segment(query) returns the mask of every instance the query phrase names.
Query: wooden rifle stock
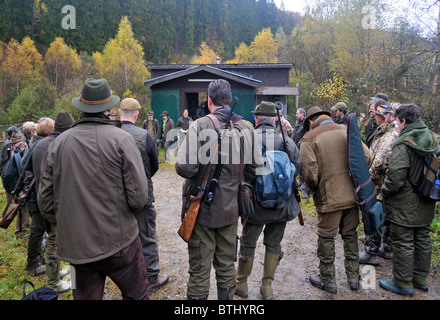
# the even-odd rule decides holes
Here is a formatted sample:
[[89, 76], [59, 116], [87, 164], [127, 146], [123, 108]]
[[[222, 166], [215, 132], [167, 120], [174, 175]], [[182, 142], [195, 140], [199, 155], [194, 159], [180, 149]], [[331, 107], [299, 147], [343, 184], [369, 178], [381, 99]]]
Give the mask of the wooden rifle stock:
[[300, 210], [298, 217], [299, 224], [302, 226], [304, 226], [304, 219], [303, 217], [301, 207]]
[[185, 242], [187, 242], [190, 240], [195, 224], [198, 214], [200, 208], [201, 198], [200, 194], [199, 193], [196, 197], [192, 196], [190, 198], [191, 203], [189, 208], [186, 214], [178, 231], [178, 233]]
[[10, 210], [9, 206], [12, 200], [12, 196], [4, 210], [2, 217], [0, 220], [0, 227], [4, 229], [7, 229], [23, 206], [25, 205], [30, 194], [31, 194], [35, 187], [35, 178], [33, 178], [29, 185], [25, 187], [24, 191], [18, 195], [14, 202], [16, 202]]
[[[210, 176], [210, 173], [212, 169], [212, 165], [210, 165], [206, 173], [202, 182], [202, 185], [199, 192], [196, 196], [190, 196], [191, 203], [189, 208], [186, 214], [184, 212], [184, 208], [182, 207], [183, 213], [182, 211], [181, 219], [183, 219], [178, 231], [179, 236], [186, 242], [190, 240], [200, 208], [201, 203], [203, 196], [205, 190], [204, 189], [208, 180]], [[183, 188], [186, 188], [185, 184]]]

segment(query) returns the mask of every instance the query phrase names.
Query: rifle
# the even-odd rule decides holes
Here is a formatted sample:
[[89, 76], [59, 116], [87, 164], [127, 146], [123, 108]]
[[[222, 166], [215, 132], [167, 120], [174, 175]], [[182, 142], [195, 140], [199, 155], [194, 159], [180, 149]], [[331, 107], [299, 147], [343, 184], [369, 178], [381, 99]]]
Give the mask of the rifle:
[[1, 219], [0, 220], [0, 228], [7, 229], [18, 213], [26, 203], [30, 195], [35, 189], [35, 176], [28, 185], [24, 187], [23, 191], [19, 193], [19, 194], [15, 199], [15, 203], [9, 211], [8, 209], [14, 197], [12, 195], [7, 205], [5, 208]]
[[[298, 204], [300, 208], [300, 211], [298, 215], [298, 220], [301, 226], [305, 225], [304, 224], [304, 219], [302, 214], [302, 210], [300, 205], [301, 199], [299, 195], [298, 187], [296, 181], [295, 181], [293, 186], [294, 190], [293, 191], [295, 194]], [[280, 129], [284, 145], [284, 150], [286, 153], [286, 142], [283, 130], [281, 123], [280, 113], [279, 111], [280, 107], [278, 106], [276, 106], [277, 115], [278, 115]]]
[[[221, 133], [219, 133], [218, 142], [214, 154], [218, 153], [218, 163], [216, 164], [211, 163], [207, 170], [200, 186], [197, 196], [193, 196], [191, 195], [189, 199], [191, 203], [186, 215], [184, 211], [186, 206], [186, 199], [182, 205], [182, 211], [181, 215], [182, 223], [178, 231], [178, 233], [185, 242], [189, 241], [191, 237], [199, 211], [202, 202], [208, 209], [213, 199], [214, 193], [218, 183], [218, 179], [221, 171], [221, 166], [220, 162], [221, 154]], [[234, 102], [227, 120], [226, 128], [227, 130], [232, 115], [233, 109], [238, 100], [235, 96]], [[204, 194], [206, 190], [208, 190], [208, 194]]]
[[[182, 206], [182, 210], [181, 217], [182, 222], [180, 227], [178, 233], [185, 242], [189, 241], [191, 237], [200, 208], [200, 204], [204, 195], [205, 189], [212, 170], [212, 163], [208, 168], [203, 179], [200, 187], [197, 196], [191, 195], [189, 199], [191, 202], [190, 207], [185, 215], [186, 203], [186, 198]], [[185, 185], [188, 181], [186, 180], [183, 187], [184, 189], [184, 193], [186, 193], [187, 189]]]
[[[221, 128], [218, 128], [218, 160], [213, 171], [212, 175], [209, 180], [207, 188], [208, 192], [204, 198], [203, 205], [207, 208], [209, 208], [214, 198], [214, 194], [217, 187], [220, 175], [222, 169], [221, 158], [221, 140], [222, 142]], [[238, 101], [238, 97], [234, 97], [233, 105], [229, 108], [231, 109], [227, 119], [226, 126], [225, 130], [228, 130], [231, 119], [233, 112], [235, 106]]]

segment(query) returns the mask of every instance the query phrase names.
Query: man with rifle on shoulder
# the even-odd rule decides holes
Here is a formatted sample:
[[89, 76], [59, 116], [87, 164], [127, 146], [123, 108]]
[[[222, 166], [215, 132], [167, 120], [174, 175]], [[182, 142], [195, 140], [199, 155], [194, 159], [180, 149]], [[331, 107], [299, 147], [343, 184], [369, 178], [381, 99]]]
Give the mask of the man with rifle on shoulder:
[[[239, 206], [238, 197], [240, 182], [240, 161], [244, 161], [244, 175], [247, 180], [255, 180], [256, 165], [254, 159], [249, 160], [244, 157], [252, 154], [251, 149], [245, 153], [245, 146], [252, 146], [254, 131], [252, 124], [232, 112], [230, 105], [232, 98], [230, 84], [224, 80], [220, 79], [211, 82], [208, 88], [208, 108], [213, 116], [205, 116], [194, 121], [189, 128], [184, 141], [179, 150], [178, 160], [175, 167], [178, 174], [187, 179], [188, 187], [188, 195], [191, 199], [191, 204], [200, 201], [194, 227], [191, 231], [188, 239], [182, 238], [188, 242], [189, 264], [189, 278], [187, 286], [187, 299], [192, 300], [206, 300], [209, 296], [211, 263], [216, 271], [217, 288], [219, 300], [232, 300], [234, 295], [236, 274], [235, 265], [237, 232], [239, 213]], [[218, 127], [221, 128], [221, 143], [219, 143]], [[186, 215], [192, 214], [190, 208]], [[221, 162], [218, 161], [221, 153]]]

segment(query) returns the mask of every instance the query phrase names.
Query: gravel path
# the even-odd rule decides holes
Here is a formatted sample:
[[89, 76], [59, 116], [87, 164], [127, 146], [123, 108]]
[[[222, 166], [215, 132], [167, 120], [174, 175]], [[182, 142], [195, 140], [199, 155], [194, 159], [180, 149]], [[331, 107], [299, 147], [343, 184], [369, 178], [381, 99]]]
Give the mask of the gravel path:
[[[279, 300], [426, 300], [440, 300], [440, 274], [439, 270], [431, 272], [429, 279], [430, 287], [428, 293], [417, 290], [412, 298], [404, 297], [386, 291], [379, 287], [378, 280], [391, 278], [392, 274], [391, 261], [380, 258], [382, 265], [375, 268], [361, 265], [361, 271], [365, 285], [357, 291], [350, 291], [346, 280], [341, 236], [336, 237], [336, 275], [338, 290], [338, 294], [331, 294], [312, 286], [308, 280], [309, 276], [318, 272], [319, 262], [317, 256], [316, 213], [311, 210], [303, 210], [305, 225], [301, 227], [296, 219], [288, 223], [282, 244], [284, 256], [278, 267], [273, 284], [274, 299]], [[160, 260], [162, 271], [169, 274], [171, 280], [167, 286], [150, 295], [151, 300], [186, 300], [186, 284], [188, 277], [188, 259], [187, 246], [177, 233], [180, 223], [181, 192], [183, 179], [177, 175], [170, 165], [164, 163], [153, 178], [157, 213], [157, 229], [160, 252]], [[253, 271], [248, 280], [249, 290], [249, 300], [262, 300], [259, 288], [263, 271], [264, 249], [261, 236], [258, 243]], [[109, 282], [105, 299], [120, 299], [120, 295], [115, 285]], [[211, 287], [209, 299], [217, 299], [214, 269], [211, 273]], [[363, 245], [359, 241], [359, 248], [363, 249]], [[241, 226], [239, 226], [239, 236], [241, 233]], [[307, 199], [311, 204], [312, 199]], [[235, 296], [235, 299], [242, 299]]]

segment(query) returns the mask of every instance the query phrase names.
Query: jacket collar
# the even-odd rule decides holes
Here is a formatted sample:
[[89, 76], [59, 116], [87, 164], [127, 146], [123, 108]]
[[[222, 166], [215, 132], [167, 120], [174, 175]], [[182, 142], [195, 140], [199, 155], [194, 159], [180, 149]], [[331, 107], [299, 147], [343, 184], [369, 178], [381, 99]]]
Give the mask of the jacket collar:
[[104, 117], [100, 116], [94, 116], [84, 115], [84, 116], [74, 123], [72, 124], [72, 128], [78, 125], [80, 125], [90, 123], [94, 123], [100, 125], [112, 125], [121, 128], [122, 124], [122, 122], [118, 120], [111, 120], [107, 118], [104, 114]]

